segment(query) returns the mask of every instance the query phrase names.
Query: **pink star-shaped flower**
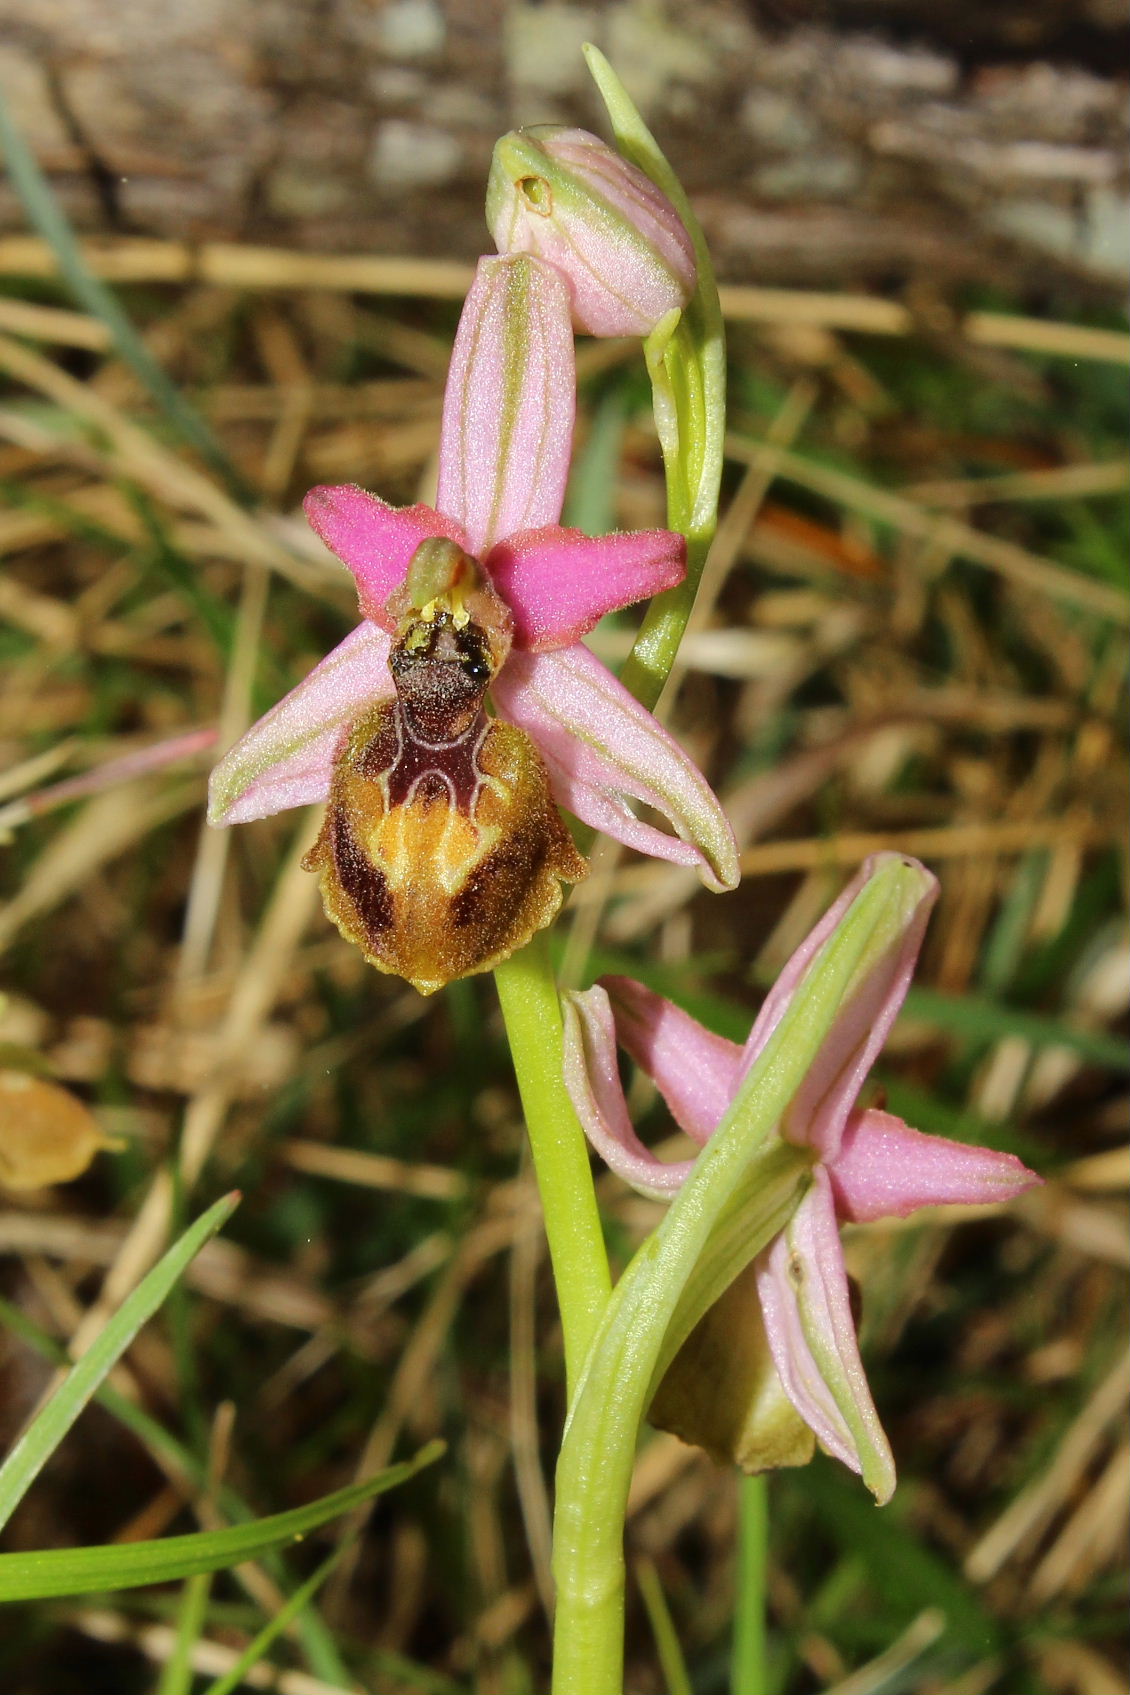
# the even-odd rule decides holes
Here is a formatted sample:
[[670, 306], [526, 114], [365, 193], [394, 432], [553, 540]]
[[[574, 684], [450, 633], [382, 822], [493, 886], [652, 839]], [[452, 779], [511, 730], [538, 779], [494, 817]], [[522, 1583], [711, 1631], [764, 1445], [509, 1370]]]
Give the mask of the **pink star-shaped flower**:
[[[1009, 1200], [1041, 1180], [1012, 1155], [917, 1132], [886, 1111], [859, 1108], [857, 1097], [905, 998], [936, 891], [934, 878], [920, 866], [919, 894], [902, 914], [899, 934], [846, 1004], [779, 1126], [780, 1137], [812, 1152], [812, 1183], [788, 1225], [755, 1262], [761, 1307], [773, 1361], [787, 1397], [826, 1450], [860, 1473], [881, 1502], [889, 1498], [895, 1482], [893, 1458], [870, 1395], [858, 1349], [839, 1231], [839, 1222], [864, 1223], [939, 1204], [983, 1204]], [[642, 1194], [668, 1199], [677, 1192], [695, 1162], [662, 1162], [639, 1140], [628, 1114], [615, 1056], [619, 1042], [657, 1085], [679, 1126], [700, 1146], [706, 1144], [796, 993], [813, 958], [844, 918], [869, 877], [893, 856], [879, 855], [867, 863], [788, 962], [741, 1046], [712, 1033], [672, 1003], [632, 980], [616, 976], [569, 998], [566, 1017], [566, 1082], [586, 1133], [608, 1165]]]

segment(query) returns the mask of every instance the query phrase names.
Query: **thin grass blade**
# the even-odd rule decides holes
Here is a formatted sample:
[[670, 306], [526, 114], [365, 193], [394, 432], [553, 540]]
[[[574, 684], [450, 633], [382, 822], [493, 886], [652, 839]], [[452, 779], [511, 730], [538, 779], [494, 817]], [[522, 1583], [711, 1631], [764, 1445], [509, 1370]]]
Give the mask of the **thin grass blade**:
[[237, 1191], [220, 1199], [180, 1237], [125, 1301], [10, 1452], [0, 1472], [0, 1528], [6, 1523], [38, 1474], [135, 1336], [166, 1298], [177, 1279], [206, 1242], [222, 1227], [240, 1201]]
[[332, 1493], [303, 1507], [220, 1530], [117, 1545], [0, 1555], [0, 1602], [107, 1592], [222, 1570], [261, 1556], [269, 1550], [300, 1541], [314, 1529], [404, 1482], [438, 1459], [445, 1450], [443, 1441], [429, 1443], [411, 1460], [386, 1469], [363, 1482]]

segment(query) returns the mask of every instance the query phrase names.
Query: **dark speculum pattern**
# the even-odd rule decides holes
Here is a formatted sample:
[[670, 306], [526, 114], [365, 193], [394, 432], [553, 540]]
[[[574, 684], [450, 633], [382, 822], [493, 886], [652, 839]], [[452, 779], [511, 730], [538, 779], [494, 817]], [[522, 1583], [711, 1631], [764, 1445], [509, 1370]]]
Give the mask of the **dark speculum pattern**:
[[345, 808], [333, 807], [327, 818], [331, 832], [330, 843], [334, 866], [340, 886], [352, 903], [365, 930], [371, 935], [390, 929], [394, 919], [393, 902], [386, 877], [372, 862], [355, 838], [348, 813]]
[[452, 902], [451, 919], [456, 930], [474, 927], [480, 930], [483, 950], [495, 948], [511, 922], [514, 909], [546, 861], [548, 844], [544, 830], [526, 830], [495, 848], [471, 874]]

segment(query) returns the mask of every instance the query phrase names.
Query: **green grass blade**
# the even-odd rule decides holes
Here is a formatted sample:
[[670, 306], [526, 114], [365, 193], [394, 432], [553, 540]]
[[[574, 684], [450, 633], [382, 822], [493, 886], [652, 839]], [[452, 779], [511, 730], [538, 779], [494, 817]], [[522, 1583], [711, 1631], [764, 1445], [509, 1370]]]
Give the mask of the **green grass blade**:
[[202, 1695], [231, 1695], [244, 1681], [249, 1670], [261, 1661], [276, 1639], [314, 1596], [335, 1567], [348, 1545], [347, 1541], [339, 1544], [250, 1643], [229, 1671], [208, 1685]]
[[639, 1559], [636, 1566], [636, 1578], [652, 1631], [661, 1672], [669, 1695], [693, 1695], [691, 1682], [675, 1628], [655, 1565], [650, 1559]]
[[440, 1457], [446, 1444], [435, 1440], [409, 1461], [386, 1469], [360, 1484], [349, 1486], [299, 1508], [220, 1530], [118, 1545], [0, 1555], [0, 1602], [116, 1591], [226, 1569], [278, 1547], [295, 1543], [323, 1524], [403, 1482]]
[[61, 275], [84, 309], [105, 324], [122, 359], [127, 363], [183, 439], [197, 451], [222, 478], [235, 498], [246, 501], [249, 495], [207, 424], [186, 400], [151, 353], [110, 289], [90, 271], [70, 224], [39, 165], [15, 123], [0, 90], [0, 139], [10, 180], [31, 222], [55, 252]]
[[907, 992], [905, 1014], [980, 1043], [1008, 1036], [1017, 1036], [1039, 1047], [1062, 1046], [1093, 1063], [1121, 1072], [1130, 1071], [1130, 1042], [1106, 1033], [1082, 1029], [1058, 1018], [1013, 1008], [983, 995], [950, 996], [935, 990], [914, 986]]
[[237, 1192], [221, 1198], [187, 1230], [135, 1288], [66, 1378], [9, 1454], [0, 1472], [0, 1527], [6, 1524], [24, 1494], [119, 1358], [167, 1296], [174, 1283], [209, 1238], [221, 1228], [240, 1201]]
[[156, 1695], [191, 1695], [194, 1679], [192, 1664], [192, 1650], [202, 1635], [207, 1615], [211, 1584], [211, 1575], [206, 1573], [189, 1578], [185, 1585], [179, 1610], [176, 1639], [173, 1651], [163, 1667]]
[[[195, 1486], [202, 1487], [206, 1469], [203, 1463], [158, 1421], [108, 1383], [101, 1384], [94, 1398], [153, 1455], [176, 1468]], [[299, 1612], [297, 1626], [310, 1670], [328, 1684], [347, 1684], [349, 1679], [330, 1630], [315, 1609], [307, 1607]], [[69, 1363], [63, 1350], [21, 1311], [0, 1296], [0, 1325], [18, 1336], [42, 1358], [57, 1366]], [[219, 1501], [227, 1517], [241, 1523], [253, 1520], [253, 1512], [237, 1492], [226, 1484], [220, 1489]], [[265, 1568], [287, 1592], [293, 1580], [280, 1554], [270, 1551], [263, 1561]]]

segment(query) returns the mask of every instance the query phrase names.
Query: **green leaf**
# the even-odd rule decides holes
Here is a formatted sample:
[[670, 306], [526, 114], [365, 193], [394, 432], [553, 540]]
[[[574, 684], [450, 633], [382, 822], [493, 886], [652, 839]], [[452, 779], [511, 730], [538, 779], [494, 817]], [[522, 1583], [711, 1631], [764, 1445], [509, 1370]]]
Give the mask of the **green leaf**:
[[359, 1484], [338, 1490], [303, 1507], [221, 1530], [118, 1545], [0, 1555], [0, 1602], [113, 1591], [216, 1571], [259, 1557], [270, 1549], [302, 1540], [311, 1531], [407, 1480], [440, 1457], [447, 1445], [434, 1440], [409, 1461], [388, 1468]]
[[30, 1485], [135, 1336], [166, 1298], [171, 1288], [203, 1245], [221, 1228], [240, 1201], [235, 1192], [219, 1200], [181, 1236], [129, 1296], [70, 1372], [11, 1452], [0, 1471], [0, 1528], [6, 1523]]

